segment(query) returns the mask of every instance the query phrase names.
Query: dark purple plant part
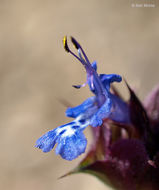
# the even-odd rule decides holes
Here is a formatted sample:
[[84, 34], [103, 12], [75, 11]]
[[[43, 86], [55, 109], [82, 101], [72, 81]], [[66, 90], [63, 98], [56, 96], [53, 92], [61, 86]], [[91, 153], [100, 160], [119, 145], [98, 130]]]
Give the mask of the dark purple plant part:
[[[106, 184], [116, 189], [123, 190], [158, 190], [159, 188], [159, 122], [158, 124], [159, 118], [155, 116], [159, 113], [159, 95], [159, 86], [154, 89], [146, 99], [143, 105], [139, 100], [136, 95], [127, 84], [130, 94], [130, 98], [128, 102], [126, 102], [129, 107], [130, 113], [131, 123], [130, 125], [126, 125], [106, 119], [101, 127], [92, 128], [93, 138], [93, 143], [85, 158], [81, 162], [75, 169], [67, 174], [66, 175], [80, 172], [84, 173], [88, 173], [97, 177], [101, 180]], [[118, 96], [119, 94], [116, 90], [114, 95]]]

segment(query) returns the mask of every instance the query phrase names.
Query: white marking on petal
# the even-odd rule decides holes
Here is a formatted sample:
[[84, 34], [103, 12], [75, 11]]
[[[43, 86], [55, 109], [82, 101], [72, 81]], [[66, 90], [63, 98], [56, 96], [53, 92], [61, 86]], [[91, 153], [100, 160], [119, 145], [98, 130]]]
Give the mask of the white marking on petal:
[[71, 126], [67, 127], [66, 131], [63, 133], [61, 137], [63, 138], [64, 137], [69, 137], [75, 134], [75, 130], [71, 128]]
[[63, 137], [67, 137], [72, 136], [75, 132], [75, 130], [71, 128], [74, 124], [75, 125], [77, 124], [75, 123], [71, 124], [68, 124], [65, 126], [61, 128], [60, 127], [56, 129], [56, 135], [58, 136], [60, 133], [61, 132], [65, 130], [65, 132], [61, 135], [62, 139]]
[[[84, 122], [86, 123], [81, 124], [80, 120], [83, 118], [83, 115], [81, 115], [77, 117], [73, 122], [69, 123], [62, 127], [58, 127], [55, 132], [57, 137], [59, 135], [62, 137], [60, 138], [69, 137], [73, 135], [74, 135], [77, 130], [84, 130], [84, 128], [85, 128], [89, 125], [90, 121], [88, 119]], [[79, 128], [76, 128], [78, 129], [73, 128], [73, 126], [79, 126]], [[66, 131], [64, 133], [60, 135], [60, 134], [62, 131]]]

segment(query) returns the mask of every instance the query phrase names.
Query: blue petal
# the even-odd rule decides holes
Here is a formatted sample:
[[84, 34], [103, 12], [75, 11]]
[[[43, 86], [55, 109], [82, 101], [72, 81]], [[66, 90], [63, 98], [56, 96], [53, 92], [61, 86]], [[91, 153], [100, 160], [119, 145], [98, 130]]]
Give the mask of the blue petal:
[[60, 154], [62, 158], [66, 159], [67, 160], [72, 160], [74, 159], [84, 152], [87, 144], [87, 141], [82, 131], [90, 124], [83, 119], [80, 120], [76, 121], [76, 120], [67, 124], [60, 126], [53, 130], [46, 133], [41, 137], [37, 140], [35, 147], [42, 149], [43, 152], [47, 152], [51, 151], [56, 143], [58, 144], [56, 150], [56, 154]]
[[83, 102], [83, 103], [78, 106], [72, 108], [68, 108], [65, 113], [66, 113], [67, 118], [68, 117], [72, 117], [75, 118], [77, 117], [91, 107], [92, 107], [95, 101], [95, 97], [91, 97], [89, 98]]
[[90, 125], [94, 127], [100, 126], [102, 123], [102, 119], [107, 118], [108, 118], [111, 112], [112, 104], [112, 102], [110, 98], [108, 98], [105, 102], [98, 110], [93, 116], [90, 121]]
[[114, 82], [121, 82], [122, 81], [122, 77], [120, 75], [114, 74], [100, 74], [99, 76], [102, 82], [102, 83], [107, 90], [109, 91], [110, 87], [110, 84]]
[[113, 102], [113, 110], [109, 117], [111, 119], [114, 121], [126, 124], [130, 124], [130, 110], [127, 104], [124, 102], [118, 97], [114, 95], [111, 95], [111, 98]]
[[81, 131], [77, 131], [71, 136], [70, 136], [58, 139], [57, 142], [58, 144], [56, 148], [56, 154], [60, 154], [62, 158], [70, 161], [76, 158], [80, 155], [85, 152], [86, 147], [87, 143], [87, 141], [84, 135]]
[[99, 76], [102, 82], [106, 81], [111, 83], [114, 82], [121, 82], [122, 81], [122, 77], [120, 75], [114, 74], [100, 74]]
[[36, 141], [36, 143], [35, 147], [39, 148], [40, 150], [41, 148], [43, 152], [48, 152], [52, 150], [56, 142], [56, 138], [57, 138], [55, 130], [56, 129], [49, 131], [46, 133]]

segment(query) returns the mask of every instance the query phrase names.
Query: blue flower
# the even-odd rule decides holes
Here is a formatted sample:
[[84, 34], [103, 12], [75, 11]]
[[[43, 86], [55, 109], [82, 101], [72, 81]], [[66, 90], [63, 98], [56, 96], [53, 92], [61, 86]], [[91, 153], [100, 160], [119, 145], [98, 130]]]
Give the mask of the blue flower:
[[[98, 75], [96, 71], [97, 71], [97, 65], [96, 61], [91, 64], [89, 60], [81, 46], [72, 36], [71, 40], [75, 47], [78, 51], [78, 55], [73, 53], [68, 46], [66, 36], [63, 40], [65, 50], [79, 60], [85, 68], [87, 75], [87, 79], [85, 83], [81, 85], [72, 85], [76, 88], [80, 88], [88, 84], [89, 87], [94, 96], [89, 98], [82, 103], [78, 106], [71, 108], [66, 109], [66, 116], [74, 118], [73, 121], [65, 125], [60, 126], [53, 130], [48, 132], [38, 139], [36, 143], [36, 147], [41, 148], [43, 152], [47, 152], [51, 151], [57, 142], [56, 154], [60, 154], [62, 158], [68, 160], [72, 160], [76, 158], [81, 154], [85, 152], [87, 141], [82, 131], [89, 125], [94, 127], [101, 126], [104, 119], [108, 118], [123, 123], [129, 123], [129, 111], [127, 106], [122, 100], [118, 98], [110, 92], [110, 87], [111, 83], [116, 82], [121, 82], [122, 79], [120, 75], [114, 74], [102, 74]], [[125, 112], [127, 112], [126, 118], [125, 116]]]
[[[61, 155], [63, 159], [70, 160], [76, 159], [75, 158], [79, 155], [85, 152], [87, 141], [82, 131], [82, 129], [80, 125], [78, 125], [78, 122], [72, 122], [65, 125], [58, 127], [55, 129], [48, 132], [38, 139], [36, 143], [36, 147], [42, 149], [43, 152], [47, 152], [51, 151], [56, 143], [58, 144], [56, 148], [56, 154], [60, 154]], [[83, 123], [83, 127], [85, 127], [85, 126]]]

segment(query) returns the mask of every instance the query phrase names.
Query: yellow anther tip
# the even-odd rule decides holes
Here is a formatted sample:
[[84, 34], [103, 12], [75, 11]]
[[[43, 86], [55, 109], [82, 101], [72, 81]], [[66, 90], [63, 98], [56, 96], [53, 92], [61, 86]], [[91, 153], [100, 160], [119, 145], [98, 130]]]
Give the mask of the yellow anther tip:
[[63, 38], [63, 42], [64, 48], [67, 40], [67, 36], [64, 36]]
[[69, 51], [69, 49], [67, 43], [67, 36], [64, 36], [63, 39], [63, 44], [64, 48], [68, 53]]

